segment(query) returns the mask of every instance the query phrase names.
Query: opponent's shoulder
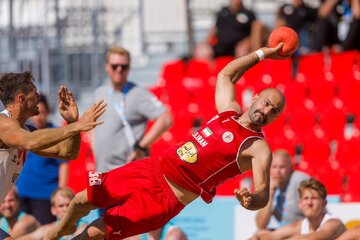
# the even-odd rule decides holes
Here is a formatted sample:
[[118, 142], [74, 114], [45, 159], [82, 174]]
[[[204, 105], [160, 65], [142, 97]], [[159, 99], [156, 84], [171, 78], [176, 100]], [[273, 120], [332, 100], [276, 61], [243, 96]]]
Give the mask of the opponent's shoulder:
[[6, 116], [2, 114], [0, 114], [0, 129], [4, 130], [8, 130], [10, 128], [16, 127], [20, 127], [20, 125], [18, 121], [12, 118]]

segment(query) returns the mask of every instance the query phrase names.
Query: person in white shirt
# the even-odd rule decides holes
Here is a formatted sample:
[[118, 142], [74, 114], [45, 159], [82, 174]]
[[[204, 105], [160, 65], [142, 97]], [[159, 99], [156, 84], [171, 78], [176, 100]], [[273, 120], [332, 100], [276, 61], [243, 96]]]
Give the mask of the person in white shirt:
[[271, 240], [288, 239], [295, 240], [299, 239], [316, 240], [330, 240], [335, 239], [341, 235], [346, 229], [343, 223], [339, 219], [327, 212], [326, 207], [327, 203], [326, 199], [327, 191], [324, 185], [314, 178], [310, 178], [310, 179], [302, 181], [298, 189], [300, 197], [299, 206], [303, 213], [305, 218], [288, 225], [279, 228], [274, 231], [263, 231], [256, 234], [250, 240]]

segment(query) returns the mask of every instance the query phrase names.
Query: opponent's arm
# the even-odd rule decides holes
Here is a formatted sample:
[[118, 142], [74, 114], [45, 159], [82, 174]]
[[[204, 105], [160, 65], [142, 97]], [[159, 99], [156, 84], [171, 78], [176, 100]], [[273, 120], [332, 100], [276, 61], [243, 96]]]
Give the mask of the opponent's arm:
[[60, 128], [41, 129], [31, 132], [24, 130], [16, 120], [7, 117], [1, 116], [0, 127], [0, 138], [3, 143], [9, 147], [29, 150], [37, 154], [47, 157], [56, 157], [68, 159], [69, 156], [66, 156], [61, 153], [58, 148], [49, 148], [55, 145], [67, 138], [71, 137], [82, 131], [88, 131], [103, 123], [102, 121], [98, 122], [96, 120], [105, 110], [106, 104], [100, 101], [88, 109], [80, 120]]
[[[219, 113], [220, 112], [230, 109], [233, 109], [239, 112], [242, 110], [236, 100], [235, 89], [235, 84], [240, 78], [244, 73], [260, 61], [259, 55], [255, 52], [252, 53], [234, 60], [227, 65], [222, 69], [218, 75], [216, 86], [215, 97], [216, 106]], [[274, 48], [269, 48], [265, 47], [260, 49], [264, 54], [264, 58], [279, 59], [285, 59], [289, 56], [281, 56], [277, 54], [281, 49], [284, 43], [280, 43], [279, 45]]]
[[[31, 150], [36, 154], [47, 157], [60, 158], [69, 160], [72, 159], [76, 159], [78, 155], [80, 146], [80, 132], [84, 131], [88, 131], [99, 125], [103, 123], [103, 121], [97, 122], [98, 117], [102, 115], [105, 111], [106, 103], [105, 105], [101, 99], [100, 101], [92, 105], [83, 115], [78, 121], [69, 124], [58, 129], [66, 129], [70, 126], [75, 125], [75, 124], [80, 125], [80, 130], [73, 132], [65, 137], [61, 140], [54, 144], [50, 145], [50, 147], [40, 148], [36, 150]], [[45, 129], [41, 129], [34, 132], [41, 131]], [[53, 129], [49, 129], [50, 131]]]

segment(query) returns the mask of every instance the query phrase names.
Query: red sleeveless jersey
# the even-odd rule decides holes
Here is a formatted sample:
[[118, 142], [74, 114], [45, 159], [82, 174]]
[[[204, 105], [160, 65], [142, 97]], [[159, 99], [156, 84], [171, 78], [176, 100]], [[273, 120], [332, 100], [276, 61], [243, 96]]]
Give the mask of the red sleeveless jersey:
[[254, 138], [258, 138], [263, 139], [263, 134], [243, 127], [236, 120], [241, 116], [235, 111], [231, 110], [219, 114], [215, 116], [201, 128], [192, 135], [190, 140], [181, 145], [168, 149], [160, 158], [160, 164], [163, 174], [168, 178], [180, 186], [190, 191], [200, 195], [205, 202], [210, 203], [215, 195], [217, 185], [241, 173], [237, 160], [240, 148], [245, 141]]

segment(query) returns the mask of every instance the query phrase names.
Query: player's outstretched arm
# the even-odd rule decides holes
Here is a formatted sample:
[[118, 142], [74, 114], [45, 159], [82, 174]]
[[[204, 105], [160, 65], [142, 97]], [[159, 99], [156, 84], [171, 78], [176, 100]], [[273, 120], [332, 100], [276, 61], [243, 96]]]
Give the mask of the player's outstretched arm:
[[[65, 139], [52, 147], [35, 151], [37, 154], [48, 157], [53, 157], [65, 159], [77, 159], [80, 149], [80, 132], [79, 132], [71, 137]], [[96, 126], [104, 122], [96, 122], [97, 118], [105, 111], [106, 104], [100, 101], [99, 102], [91, 106], [84, 114], [78, 122], [83, 122], [84, 126], [88, 126], [83, 130], [87, 131], [90, 130]], [[91, 125], [95, 123], [97, 124], [92, 127], [91, 129]]]
[[98, 117], [102, 115], [105, 111], [107, 105], [100, 101], [91, 106], [84, 114], [80, 120], [59, 128], [42, 129], [31, 132], [29, 132], [23, 129], [16, 120], [1, 116], [0, 127], [0, 140], [9, 147], [28, 150], [32, 151], [38, 154], [42, 154], [46, 156], [57, 157], [61, 157], [65, 158], [65, 156], [53, 156], [55, 149], [48, 151], [45, 150], [55, 145], [64, 140], [77, 134], [82, 131], [88, 131], [103, 123], [103, 121], [97, 121]]
[[226, 110], [233, 109], [239, 112], [241, 111], [240, 107], [236, 100], [235, 89], [234, 85], [241, 77], [244, 73], [256, 64], [263, 58], [276, 59], [285, 59], [290, 56], [281, 56], [278, 54], [283, 46], [283, 43], [281, 43], [274, 48], [264, 47], [258, 50], [247, 55], [234, 60], [227, 65], [222, 69], [218, 75], [216, 86], [215, 98], [216, 106], [219, 113]]

